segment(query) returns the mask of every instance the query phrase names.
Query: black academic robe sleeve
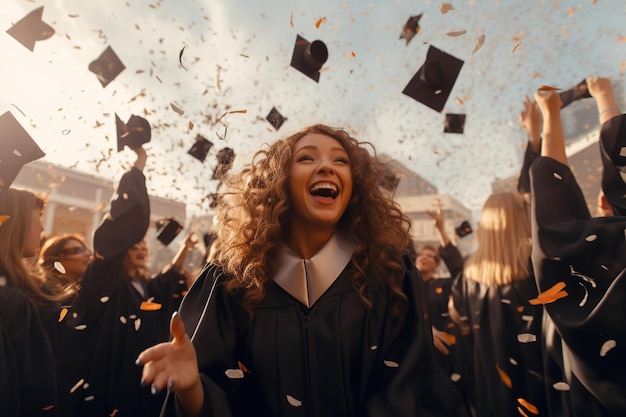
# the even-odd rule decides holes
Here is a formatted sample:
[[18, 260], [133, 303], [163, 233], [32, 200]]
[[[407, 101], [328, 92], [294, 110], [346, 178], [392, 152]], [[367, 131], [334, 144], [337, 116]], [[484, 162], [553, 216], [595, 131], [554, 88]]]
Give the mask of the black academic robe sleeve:
[[[558, 397], [568, 404], [554, 405], [556, 409], [571, 410], [572, 415], [607, 416], [626, 416], [626, 373], [622, 370], [626, 352], [626, 321], [621, 313], [626, 302], [624, 271], [626, 267], [625, 217], [591, 218], [583, 195], [569, 167], [550, 158], [540, 157], [534, 164], [531, 171], [533, 202], [533, 263], [539, 290], [543, 292], [557, 285], [564, 285], [565, 297], [545, 303], [545, 309], [556, 332], [550, 335], [556, 341], [547, 349], [560, 365], [564, 380], [555, 382], [558, 389], [567, 388], [566, 394]], [[624, 183], [617, 185], [624, 190]]]
[[52, 350], [36, 309], [20, 292], [12, 288], [0, 286], [0, 413], [3, 417], [50, 416], [60, 416], [57, 395], [57, 382], [56, 365]]
[[375, 306], [372, 310], [365, 308], [352, 287], [348, 267], [309, 312], [273, 282], [268, 284], [265, 298], [252, 317], [242, 308], [240, 293], [226, 292], [222, 283], [228, 279], [216, 266], [209, 266], [195, 282], [181, 305], [180, 314], [196, 348], [205, 394], [203, 416], [238, 416], [259, 415], [288, 417], [343, 416], [465, 416], [462, 401], [435, 358], [430, 324], [426, 318], [423, 279], [409, 261], [403, 288], [408, 298], [408, 307], [400, 317], [394, 316], [388, 303], [389, 295], [384, 285], [373, 286], [369, 293]]
[[452, 243], [448, 243], [447, 245], [439, 247], [438, 251], [447, 268], [450, 273], [450, 277], [453, 278], [457, 276], [463, 270], [464, 264], [464, 259], [462, 255], [457, 246], [453, 245]]
[[526, 148], [523, 161], [518, 180], [518, 184], [517, 189], [520, 193], [525, 194], [531, 192], [530, 179], [530, 168], [535, 160], [539, 155], [539, 153], [533, 151], [530, 142], [528, 142]]

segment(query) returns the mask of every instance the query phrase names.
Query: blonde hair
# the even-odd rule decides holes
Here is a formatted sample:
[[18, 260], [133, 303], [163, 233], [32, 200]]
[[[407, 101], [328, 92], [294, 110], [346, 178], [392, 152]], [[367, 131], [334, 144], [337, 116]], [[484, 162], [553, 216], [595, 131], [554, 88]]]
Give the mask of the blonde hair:
[[33, 265], [23, 257], [25, 238], [29, 232], [31, 225], [31, 214], [33, 210], [38, 209], [43, 210], [45, 203], [44, 199], [27, 190], [9, 188], [0, 193], [0, 216], [8, 216], [0, 226], [0, 274], [4, 274], [6, 285], [21, 291], [35, 306], [40, 307], [60, 301], [61, 297], [55, 294], [50, 294], [43, 290], [44, 278], [40, 272], [33, 269]]
[[383, 275], [394, 299], [394, 312], [399, 312], [407, 300], [401, 288], [405, 267], [402, 257], [411, 241], [409, 233], [410, 222], [395, 202], [384, 195], [379, 187], [383, 178], [383, 165], [368, 149], [369, 143], [356, 141], [346, 131], [322, 125], [312, 125], [257, 152], [250, 163], [237, 175], [228, 176], [225, 180], [228, 188], [218, 199], [219, 238], [220, 248], [216, 262], [234, 278], [228, 282], [228, 289], [245, 289], [244, 303], [250, 314], [265, 295], [265, 285], [270, 281], [277, 266], [273, 263], [280, 243], [284, 238], [292, 208], [289, 196], [289, 170], [296, 142], [306, 135], [316, 133], [326, 135], [338, 141], [349, 155], [353, 184], [351, 200], [338, 225], [347, 229], [357, 246], [351, 261], [355, 273], [352, 278], [353, 286], [366, 306], [372, 307], [366, 295], [367, 284], [366, 271]]
[[530, 275], [531, 230], [529, 210], [521, 195], [517, 193], [504, 192], [492, 194], [486, 201], [481, 212], [477, 233], [478, 247], [476, 251], [466, 262], [464, 272], [466, 278], [489, 285], [503, 285], [525, 279]]

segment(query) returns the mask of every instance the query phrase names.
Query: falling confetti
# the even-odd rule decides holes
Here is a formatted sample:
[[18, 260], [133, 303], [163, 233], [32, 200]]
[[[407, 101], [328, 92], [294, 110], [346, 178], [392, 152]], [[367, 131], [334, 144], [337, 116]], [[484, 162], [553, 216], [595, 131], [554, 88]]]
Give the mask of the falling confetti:
[[170, 103], [170, 106], [177, 114], [182, 115], [184, 114], [184, 110], [183, 110], [175, 104], [174, 103]]
[[54, 267], [59, 273], [64, 274], [66, 273], [66, 270], [62, 263], [58, 261], [55, 261], [53, 265], [54, 265]]
[[140, 310], [147, 311], [156, 311], [161, 309], [162, 305], [161, 304], [149, 301], [143, 301], [140, 306]]
[[539, 294], [536, 298], [529, 300], [529, 303], [533, 305], [542, 304], [548, 304], [567, 296], [568, 294], [567, 292], [562, 290], [567, 286], [564, 282], [559, 282], [549, 289]]
[[518, 398], [517, 400], [519, 404], [526, 408], [529, 411], [533, 414], [538, 415], [539, 413], [539, 411], [536, 406], [526, 400], [522, 398]]
[[521, 46], [521, 42], [517, 42], [513, 47], [511, 53], [515, 53], [515, 51], [519, 48], [517, 47]]
[[617, 344], [615, 340], [607, 340], [602, 346], [600, 350], [600, 356], [602, 357], [606, 356], [606, 355], [611, 349], [615, 348]]
[[186, 71], [188, 71], [188, 69], [186, 68], [182, 62], [182, 59], [184, 51], [186, 47], [185, 45], [180, 51], [179, 54], [179, 63], [182, 68]]
[[477, 40], [476, 44], [473, 51], [472, 50], [472, 54], [474, 54], [484, 45], [485, 39], [485, 34], [482, 34]]
[[298, 400], [290, 395], [287, 395], [286, 397], [289, 404], [295, 407], [299, 407], [302, 406], [302, 402], [299, 400]]
[[318, 29], [322, 23], [326, 21], [326, 17], [320, 17], [315, 23], [315, 28]]
[[512, 388], [512, 382], [509, 376], [496, 364], [496, 367], [500, 377], [502, 381], [508, 388]]
[[440, 11], [443, 14], [445, 14], [449, 12], [450, 11], [454, 10], [454, 6], [452, 4], [445, 2], [443, 2], [441, 6]]
[[66, 308], [62, 308], [59, 315], [58, 322], [64, 321], [63, 320], [66, 316], [68, 312], [68, 309]]
[[0, 226], [7, 220], [11, 217], [7, 215], [0, 215]]

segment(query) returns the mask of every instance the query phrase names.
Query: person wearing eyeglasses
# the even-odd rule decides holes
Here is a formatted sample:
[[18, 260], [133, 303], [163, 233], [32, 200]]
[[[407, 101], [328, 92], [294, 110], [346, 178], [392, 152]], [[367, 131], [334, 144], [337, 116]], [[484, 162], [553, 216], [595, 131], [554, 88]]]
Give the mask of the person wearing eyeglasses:
[[63, 234], [48, 238], [40, 250], [39, 259], [39, 264], [45, 275], [46, 280], [44, 286], [50, 291], [64, 293], [67, 295], [67, 301], [71, 301], [76, 295], [80, 287], [80, 281], [88, 266], [93, 258], [92, 253], [86, 246], [84, 239], [79, 234]]

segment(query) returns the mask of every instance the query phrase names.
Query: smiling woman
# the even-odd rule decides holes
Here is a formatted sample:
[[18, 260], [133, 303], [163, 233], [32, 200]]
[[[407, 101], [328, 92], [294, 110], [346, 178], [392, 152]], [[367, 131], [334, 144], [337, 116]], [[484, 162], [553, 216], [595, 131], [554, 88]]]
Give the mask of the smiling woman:
[[225, 178], [227, 186], [218, 206], [220, 252], [216, 261], [205, 269], [191, 289], [171, 323], [173, 341], [149, 348], [138, 357], [138, 363], [144, 365], [142, 382], [150, 384], [155, 392], [166, 388], [176, 393], [177, 401], [186, 415], [219, 416], [390, 416], [465, 416], [459, 396], [434, 358], [430, 323], [426, 319], [422, 280], [406, 253], [410, 242], [409, 221], [396, 204], [381, 191], [384, 171], [369, 144], [360, 142], [343, 130], [315, 124], [260, 150], [240, 174]]

